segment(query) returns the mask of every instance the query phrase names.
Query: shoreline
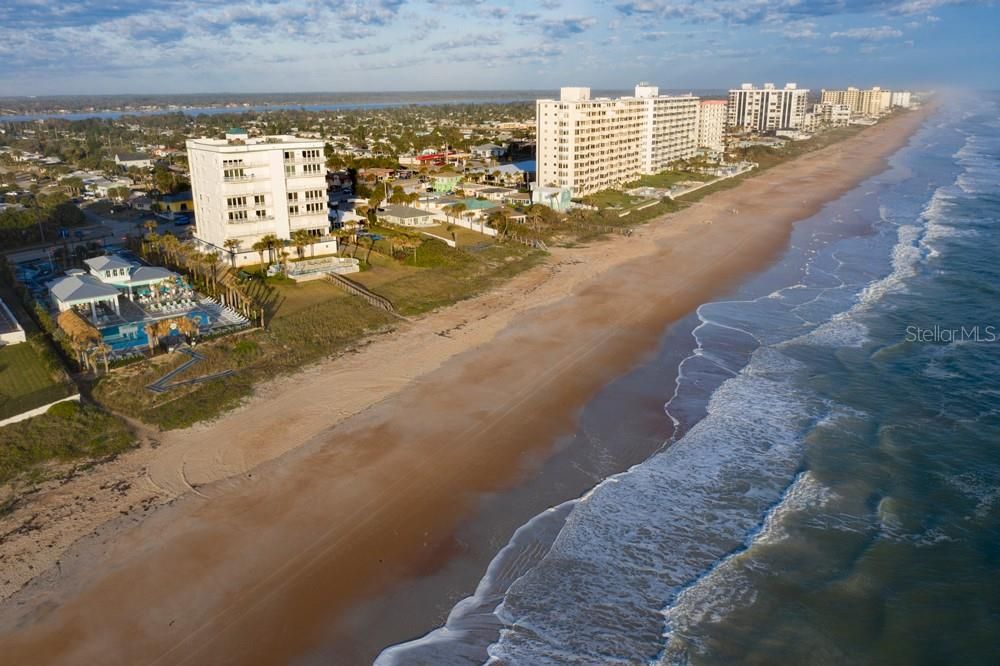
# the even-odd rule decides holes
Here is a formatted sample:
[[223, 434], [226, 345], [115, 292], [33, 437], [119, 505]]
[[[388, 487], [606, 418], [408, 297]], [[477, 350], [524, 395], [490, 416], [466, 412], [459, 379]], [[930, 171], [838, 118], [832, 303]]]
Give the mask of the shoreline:
[[[208, 425], [160, 436], [162, 452], [147, 461], [150, 487], [158, 498], [186, 496], [133, 527], [113, 529], [73, 548], [75, 556], [65, 567], [23, 589], [0, 612], [4, 631], [24, 619], [23, 632], [0, 636], [4, 652], [31, 660], [83, 660], [111, 652], [130, 662], [168, 654], [167, 660], [238, 654], [264, 663], [285, 660], [310, 648], [326, 620], [395, 581], [438, 566], [447, 556], [447, 538], [478, 495], [514, 484], [527, 461], [572, 427], [577, 409], [602, 386], [631, 367], [654, 345], [664, 327], [766, 264], [785, 248], [792, 225], [885, 166], [885, 158], [902, 145], [926, 114], [914, 112], [774, 168], [638, 230], [631, 239], [616, 239], [581, 249], [557, 251], [548, 263], [517, 277], [499, 289], [427, 317], [353, 355], [325, 363], [268, 386], [244, 408]], [[355, 387], [331, 414], [328, 372], [336, 372], [336, 384]], [[84, 603], [110, 608], [101, 620], [87, 618]], [[139, 617], [144, 598], [163, 602], [151, 616]], [[267, 637], [258, 630], [280, 614], [286, 621]], [[34, 609], [63, 602], [62, 608], [27, 619]], [[84, 642], [73, 637], [99, 631], [107, 634]], [[669, 286], [642, 293], [643, 286], [665, 281]], [[141, 575], [150, 564], [159, 572], [154, 578]], [[106, 573], [90, 581], [93, 564]], [[313, 527], [331, 525], [318, 539]], [[351, 509], [334, 517], [331, 507]], [[275, 424], [274, 408], [286, 418]]]

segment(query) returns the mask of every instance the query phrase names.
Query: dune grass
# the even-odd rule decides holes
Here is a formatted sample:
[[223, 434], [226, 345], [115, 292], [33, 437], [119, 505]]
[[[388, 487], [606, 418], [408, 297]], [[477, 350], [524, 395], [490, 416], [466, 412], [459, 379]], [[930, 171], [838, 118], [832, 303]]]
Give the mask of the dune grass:
[[94, 407], [70, 401], [55, 404], [45, 414], [0, 428], [0, 485], [15, 481], [36, 482], [44, 479], [56, 470], [57, 464], [116, 455], [134, 446], [136, 440], [123, 421]]

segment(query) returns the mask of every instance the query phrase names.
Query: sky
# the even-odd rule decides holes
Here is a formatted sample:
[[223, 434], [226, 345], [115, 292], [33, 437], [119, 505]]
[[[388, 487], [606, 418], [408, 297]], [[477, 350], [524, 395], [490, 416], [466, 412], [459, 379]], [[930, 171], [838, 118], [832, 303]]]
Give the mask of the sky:
[[4, 0], [0, 5], [0, 96], [24, 95], [149, 93], [553, 89], [569, 84], [622, 90], [644, 80], [670, 90], [728, 89], [744, 82], [794, 82], [813, 89], [852, 85], [918, 89], [944, 85], [1000, 89], [1000, 43], [994, 32], [1000, 24], [1000, 7], [996, 3], [955, 0], [530, 0], [250, 0], [236, 4], [211, 0]]

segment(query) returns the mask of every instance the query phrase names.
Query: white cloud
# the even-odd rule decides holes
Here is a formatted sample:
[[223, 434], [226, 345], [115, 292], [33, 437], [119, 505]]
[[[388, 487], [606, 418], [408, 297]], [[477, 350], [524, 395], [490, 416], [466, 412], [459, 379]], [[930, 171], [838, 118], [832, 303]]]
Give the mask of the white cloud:
[[836, 39], [841, 38], [865, 41], [878, 41], [888, 39], [901, 37], [903, 34], [901, 30], [887, 25], [876, 27], [862, 27], [849, 29], [830, 33], [830, 37]]

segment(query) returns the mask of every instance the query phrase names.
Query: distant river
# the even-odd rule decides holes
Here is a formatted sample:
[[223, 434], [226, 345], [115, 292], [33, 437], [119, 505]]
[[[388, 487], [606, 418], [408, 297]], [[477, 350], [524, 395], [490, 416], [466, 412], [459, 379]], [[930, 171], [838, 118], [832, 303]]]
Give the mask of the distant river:
[[116, 119], [126, 116], [149, 116], [170, 114], [179, 112], [189, 116], [235, 114], [285, 110], [326, 111], [341, 111], [390, 108], [409, 106], [424, 106], [470, 104], [502, 104], [535, 100], [536, 95], [514, 96], [487, 98], [476, 97], [409, 101], [397, 101], [357, 103], [287, 104], [266, 104], [229, 107], [177, 107], [149, 110], [113, 111], [96, 111], [65, 113], [47, 113], [20, 115], [0, 115], [0, 122], [20, 122], [47, 119], [57, 119], [73, 121], [93, 118], [106, 119]]

